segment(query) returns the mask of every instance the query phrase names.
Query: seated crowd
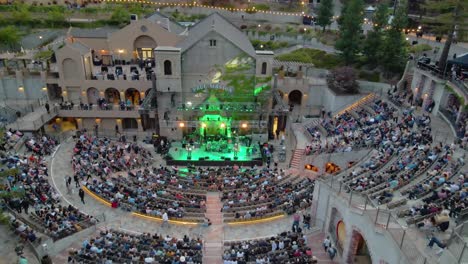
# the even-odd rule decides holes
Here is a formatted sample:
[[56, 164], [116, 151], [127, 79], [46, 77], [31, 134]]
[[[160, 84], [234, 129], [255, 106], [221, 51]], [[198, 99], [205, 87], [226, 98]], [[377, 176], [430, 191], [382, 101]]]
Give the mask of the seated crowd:
[[113, 206], [154, 216], [161, 216], [166, 212], [171, 217], [179, 218], [186, 217], [203, 217], [206, 196], [202, 193], [186, 193], [187, 181], [180, 180], [169, 170], [162, 167], [150, 169], [150, 152], [134, 143], [117, 142], [106, 139], [100, 139], [83, 134], [76, 143], [72, 163], [75, 173], [91, 191], [111, 202]]
[[236, 219], [246, 219], [273, 214], [280, 212], [284, 212], [291, 214], [311, 204], [314, 185], [313, 180], [285, 175], [284, 170], [270, 169], [265, 168], [260, 170], [253, 169], [235, 172], [225, 176], [222, 200], [224, 216], [228, 217], [232, 216]]
[[225, 251], [223, 257], [224, 264], [241, 264], [254, 263], [258, 264], [275, 263], [282, 263], [286, 264], [291, 263], [300, 264], [317, 263], [317, 261], [312, 255], [312, 251], [307, 245], [307, 241], [306, 236], [301, 233], [303, 232], [284, 232], [276, 236], [267, 239], [251, 240], [247, 241], [225, 242]]
[[202, 252], [203, 244], [201, 239], [191, 239], [186, 236], [182, 239], [178, 239], [172, 237], [146, 233], [136, 235], [114, 230], [102, 231], [98, 236], [90, 240], [85, 240], [82, 244], [81, 249], [70, 251], [69, 262], [76, 261], [79, 263], [150, 263], [171, 264], [175, 263], [184, 264], [194, 264], [202, 262]]
[[24, 134], [19, 131], [13, 131], [11, 128], [3, 133], [1, 138], [0, 139], [0, 150], [2, 151], [6, 151], [10, 150], [22, 139], [23, 135]]
[[[60, 204], [59, 195], [48, 182], [48, 169], [45, 157], [52, 152], [56, 146], [56, 141], [49, 137], [45, 136], [40, 137], [33, 137], [26, 140], [26, 148], [28, 153], [24, 155], [12, 155], [3, 160], [6, 166], [11, 169], [17, 169], [17, 172], [7, 177], [10, 186], [5, 192], [18, 192], [23, 194], [21, 198], [10, 197], [5, 199], [6, 203], [13, 209], [20, 213], [23, 211], [48, 235], [55, 239], [59, 239], [69, 235], [89, 226], [95, 220], [90, 216], [86, 215], [71, 206], [64, 207]], [[31, 206], [35, 207], [33, 211], [29, 213], [28, 209]]]

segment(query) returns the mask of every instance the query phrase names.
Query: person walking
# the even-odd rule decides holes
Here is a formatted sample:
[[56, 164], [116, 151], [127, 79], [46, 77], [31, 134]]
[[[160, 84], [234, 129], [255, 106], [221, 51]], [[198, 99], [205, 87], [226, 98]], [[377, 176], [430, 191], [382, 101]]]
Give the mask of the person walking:
[[75, 187], [78, 188], [80, 187], [79, 182], [79, 180], [78, 175], [74, 175]]
[[169, 220], [167, 212], [165, 211], [162, 216], [162, 218], [163, 222], [161, 227], [165, 227], [170, 225], [169, 224], [168, 220]]
[[48, 102], [46, 102], [45, 107], [45, 108], [47, 112], [47, 114], [50, 114], [50, 106]]
[[328, 249], [327, 251], [331, 260], [333, 260], [335, 258], [337, 251], [336, 249], [332, 244]]
[[326, 250], [326, 253], [331, 244], [330, 238], [328, 235], [324, 240], [322, 244], [324, 248], [325, 252]]
[[79, 196], [83, 204], [85, 204], [84, 197], [84, 193], [83, 189], [80, 189], [79, 192]]

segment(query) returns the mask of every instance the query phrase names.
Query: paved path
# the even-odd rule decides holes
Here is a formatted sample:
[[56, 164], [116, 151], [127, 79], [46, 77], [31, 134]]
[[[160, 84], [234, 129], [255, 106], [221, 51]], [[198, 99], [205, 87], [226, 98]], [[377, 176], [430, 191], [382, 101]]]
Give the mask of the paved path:
[[215, 264], [222, 263], [224, 233], [223, 216], [221, 211], [222, 207], [222, 203], [218, 192], [208, 192], [206, 206], [207, 204], [206, 212], [205, 216], [210, 219], [213, 225], [206, 227], [207, 229], [204, 233], [204, 239], [205, 241], [204, 246], [203, 259], [203, 263], [211, 263]]

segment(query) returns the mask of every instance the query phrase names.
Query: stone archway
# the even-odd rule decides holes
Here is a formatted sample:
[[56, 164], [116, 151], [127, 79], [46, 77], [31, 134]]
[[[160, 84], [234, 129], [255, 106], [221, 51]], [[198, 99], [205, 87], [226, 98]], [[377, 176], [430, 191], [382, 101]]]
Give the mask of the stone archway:
[[130, 88], [125, 91], [125, 96], [126, 104], [129, 100], [132, 105], [139, 105], [140, 99], [140, 94], [138, 90], [134, 88]]
[[369, 264], [373, 263], [367, 242], [361, 233], [357, 230], [353, 230], [352, 232], [349, 251], [347, 258], [347, 263], [356, 263]]
[[91, 87], [87, 89], [87, 96], [88, 104], [90, 104], [97, 105], [99, 97], [99, 92], [96, 88], [92, 87]]
[[302, 99], [303, 95], [301, 91], [298, 90], [294, 90], [290, 92], [288, 96], [290, 106], [291, 105], [301, 105], [302, 101]]
[[136, 51], [138, 58], [143, 59], [154, 59], [154, 50], [157, 46], [157, 44], [155, 40], [151, 37], [146, 35], [142, 35], [138, 37], [134, 41], [133, 45], [134, 47], [134, 51]]
[[106, 101], [110, 104], [119, 104], [121, 99], [120, 96], [120, 94], [116, 88], [107, 88], [105, 91], [105, 97]]

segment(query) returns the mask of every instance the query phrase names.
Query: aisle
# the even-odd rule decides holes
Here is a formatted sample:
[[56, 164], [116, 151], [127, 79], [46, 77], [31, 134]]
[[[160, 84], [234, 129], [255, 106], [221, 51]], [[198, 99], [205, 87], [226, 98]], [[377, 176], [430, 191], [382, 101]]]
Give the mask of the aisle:
[[204, 246], [203, 259], [203, 263], [214, 263], [212, 264], [222, 263], [223, 245], [224, 235], [223, 218], [221, 210], [222, 208], [222, 203], [220, 197], [220, 193], [216, 192], [208, 192], [207, 194], [206, 211], [205, 216], [211, 220], [212, 225], [203, 230]]

